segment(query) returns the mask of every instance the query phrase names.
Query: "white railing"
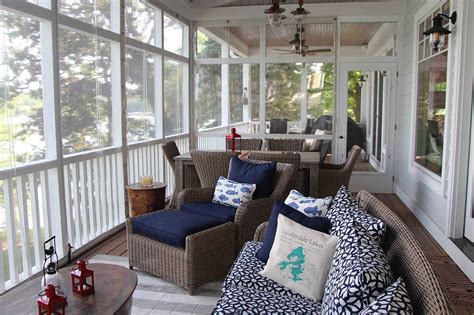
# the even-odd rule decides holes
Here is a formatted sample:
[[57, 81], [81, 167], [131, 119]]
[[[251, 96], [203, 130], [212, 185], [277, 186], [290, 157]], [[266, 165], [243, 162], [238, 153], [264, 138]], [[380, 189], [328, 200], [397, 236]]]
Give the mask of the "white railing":
[[125, 205], [122, 152], [120, 148], [111, 148], [90, 156], [86, 154], [68, 157], [64, 159], [64, 172], [66, 216], [68, 239], [72, 246], [76, 249], [115, 227], [125, 221]]
[[[62, 257], [67, 254], [61, 249], [62, 243], [70, 243], [76, 250], [108, 231], [124, 222], [127, 209], [125, 209], [124, 164], [121, 147], [115, 147], [102, 150], [66, 156], [62, 161], [62, 165], [57, 161], [44, 161], [7, 170], [0, 171], [0, 292], [8, 289], [22, 281], [41, 271], [44, 259], [43, 242], [54, 234], [58, 237], [58, 254]], [[161, 149], [163, 143], [170, 140], [175, 140], [181, 153], [189, 150], [189, 138], [187, 134], [170, 138], [129, 145], [128, 175], [130, 183], [137, 182], [142, 175], [153, 175], [154, 179], [168, 183], [168, 195], [172, 193], [174, 178], [172, 170]], [[61, 167], [64, 173], [64, 183], [58, 183], [58, 171]], [[64, 185], [64, 196], [61, 196], [59, 186]], [[64, 198], [65, 210], [61, 209], [61, 198]]]
[[57, 209], [57, 198], [50, 198], [51, 194], [57, 194], [57, 168], [48, 168], [49, 162], [38, 164], [32, 166], [33, 170], [29, 173], [23, 166], [18, 173], [5, 171], [0, 172], [0, 291], [7, 289], [19, 282], [28, 278], [33, 274], [41, 270], [43, 262], [43, 242], [51, 235], [56, 223], [54, 217], [58, 216]]

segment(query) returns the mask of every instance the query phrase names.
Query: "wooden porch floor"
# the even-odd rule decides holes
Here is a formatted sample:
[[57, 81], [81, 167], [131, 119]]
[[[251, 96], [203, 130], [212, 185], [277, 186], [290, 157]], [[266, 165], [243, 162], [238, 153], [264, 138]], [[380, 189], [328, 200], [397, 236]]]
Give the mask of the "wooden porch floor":
[[[435, 270], [446, 288], [455, 308], [456, 313], [461, 315], [474, 314], [474, 285], [462, 272], [449, 257], [447, 254], [431, 236], [412, 213], [396, 195], [392, 194], [376, 194], [377, 197], [400, 216], [407, 225], [422, 246], [428, 258], [431, 262]], [[127, 256], [127, 247], [125, 230], [123, 229], [115, 234], [105, 241], [94, 247], [82, 256], [81, 258], [89, 259], [97, 254], [101, 254], [121, 256]]]

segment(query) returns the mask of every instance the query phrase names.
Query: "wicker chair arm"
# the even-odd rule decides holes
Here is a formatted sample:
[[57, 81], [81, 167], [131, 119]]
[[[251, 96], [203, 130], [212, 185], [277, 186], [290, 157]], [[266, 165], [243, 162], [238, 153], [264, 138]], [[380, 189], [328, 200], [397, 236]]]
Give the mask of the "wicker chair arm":
[[263, 241], [264, 236], [268, 227], [268, 221], [265, 222], [260, 224], [257, 228], [254, 235], [254, 241]]
[[209, 188], [189, 188], [181, 191], [178, 196], [177, 207], [179, 209], [181, 205], [185, 203], [196, 202], [208, 202], [212, 201], [214, 190], [215, 189]]
[[132, 220], [131, 218], [127, 218], [125, 223], [126, 227], [126, 230], [127, 234], [132, 234], [133, 232], [133, 227]]
[[[196, 252], [199, 251], [204, 258], [209, 254], [207, 248], [212, 252], [215, 249], [211, 246], [208, 246], [208, 244], [215, 244], [216, 241], [225, 241], [226, 247], [230, 248], [234, 248], [235, 234], [235, 225], [230, 222], [228, 222], [200, 232], [198, 232], [193, 234], [186, 237], [186, 243], [185, 245], [187, 250]], [[229, 250], [232, 252], [234, 250]]]
[[271, 198], [266, 198], [258, 199], [246, 202], [240, 206], [237, 210], [234, 222], [237, 228], [238, 233], [237, 238], [237, 244], [243, 245], [245, 242], [253, 239], [255, 231], [260, 224], [268, 220], [274, 203], [274, 199], [270, 197]]

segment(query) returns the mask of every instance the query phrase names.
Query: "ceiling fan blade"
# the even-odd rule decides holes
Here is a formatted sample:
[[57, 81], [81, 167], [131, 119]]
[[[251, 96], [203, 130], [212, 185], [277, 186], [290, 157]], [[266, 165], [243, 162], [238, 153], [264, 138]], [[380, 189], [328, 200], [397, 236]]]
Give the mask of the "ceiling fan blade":
[[296, 54], [293, 52], [288, 52], [290, 53], [285, 53], [279, 55], [287, 55]]
[[273, 49], [271, 50], [278, 51], [289, 52], [293, 52], [293, 50], [283, 49]]
[[331, 52], [331, 49], [311, 49], [313, 50], [309, 50], [306, 52]]

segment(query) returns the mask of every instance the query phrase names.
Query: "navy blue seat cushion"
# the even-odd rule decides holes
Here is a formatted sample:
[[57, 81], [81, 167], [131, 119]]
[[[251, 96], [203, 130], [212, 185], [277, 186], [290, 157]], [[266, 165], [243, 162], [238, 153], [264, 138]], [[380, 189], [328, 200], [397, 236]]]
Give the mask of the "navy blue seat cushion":
[[192, 214], [187, 212], [174, 210], [170, 211], [158, 211], [149, 215], [132, 218], [133, 232], [156, 240], [170, 245], [185, 248], [185, 240], [187, 236], [216, 226], [222, 224], [222, 220], [216, 218], [205, 216]]
[[273, 191], [275, 173], [276, 173], [277, 162], [263, 163], [253, 163], [240, 160], [238, 157], [234, 156], [231, 162], [231, 167], [228, 179], [241, 183], [256, 184], [256, 189], [253, 195], [253, 199], [265, 198], [270, 196]]
[[308, 217], [299, 211], [292, 208], [280, 201], [275, 201], [268, 223], [268, 227], [264, 236], [262, 247], [256, 253], [257, 258], [266, 263], [268, 260], [271, 249], [272, 248], [276, 232], [278, 215], [281, 214], [298, 223], [304, 226], [327, 234], [331, 227], [331, 222], [328, 218], [319, 216], [313, 217]]
[[213, 218], [221, 220], [223, 222], [233, 222], [237, 209], [237, 208], [225, 205], [212, 202], [204, 202], [200, 203], [198, 202], [196, 203], [186, 203], [181, 205], [180, 210], [189, 213], [197, 215], [204, 215]]

